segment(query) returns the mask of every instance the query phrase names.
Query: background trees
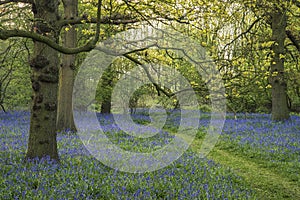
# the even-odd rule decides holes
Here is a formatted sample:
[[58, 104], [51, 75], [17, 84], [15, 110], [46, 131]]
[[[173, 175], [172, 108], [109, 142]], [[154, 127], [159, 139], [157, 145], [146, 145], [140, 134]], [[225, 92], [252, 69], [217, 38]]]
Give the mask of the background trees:
[[10, 110], [29, 109], [28, 105], [30, 101], [31, 90], [27, 87], [30, 83], [29, 74], [30, 74], [30, 70], [28, 62], [29, 50], [31, 43], [30, 41], [22, 39], [12, 39], [2, 43], [0, 54], [0, 105], [2, 110]]
[[253, 112], [254, 110], [261, 111], [267, 111], [271, 108], [273, 120], [284, 120], [290, 117], [288, 107], [300, 100], [298, 95], [294, 95], [289, 105], [287, 101], [290, 89], [295, 85], [289, 84], [288, 77], [294, 77], [289, 72], [297, 73], [299, 53], [298, 48], [299, 44], [299, 40], [295, 39], [296, 32], [289, 30], [295, 30], [295, 27], [299, 27], [299, 24], [294, 21], [299, 15], [299, 1], [260, 1], [252, 2], [248, 1], [238, 2], [233, 2], [229, 1], [220, 3], [224, 4], [228, 3], [226, 8], [216, 11], [218, 18], [224, 17], [222, 23], [218, 23], [213, 28], [215, 35], [215, 40], [218, 41], [220, 54], [217, 54], [216, 60], [219, 62], [221, 71], [223, 72], [227, 87], [227, 95], [229, 102], [229, 107], [234, 111], [240, 112], [241, 110]]
[[[72, 131], [76, 131], [76, 128], [74, 122], [72, 108], [72, 99], [73, 87], [75, 75], [75, 63], [76, 55], [69, 55], [63, 54], [61, 63], [60, 72], [60, 77], [58, 101], [57, 127], [57, 130], [64, 130], [68, 129]], [[63, 34], [63, 43], [65, 47], [75, 48], [77, 45], [77, 33], [75, 25], [66, 27]], [[78, 17], [78, 2], [70, 0], [63, 0], [64, 18], [70, 20]]]

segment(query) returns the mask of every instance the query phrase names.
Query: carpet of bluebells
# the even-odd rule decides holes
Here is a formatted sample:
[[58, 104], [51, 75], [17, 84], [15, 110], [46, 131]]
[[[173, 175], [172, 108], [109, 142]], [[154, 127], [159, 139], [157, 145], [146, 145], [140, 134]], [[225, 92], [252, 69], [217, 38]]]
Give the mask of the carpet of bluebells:
[[226, 120], [223, 132], [222, 140], [221, 144], [225, 150], [227, 147], [229, 150], [246, 156], [252, 159], [255, 159], [259, 161], [263, 160], [263, 163], [268, 165], [268, 167], [280, 167], [280, 172], [300, 185], [300, 116], [292, 115], [290, 119], [283, 122], [275, 122], [271, 120], [271, 116], [267, 114], [239, 114], [238, 120], [232, 119], [234, 117], [226, 116], [230, 119]]
[[[189, 149], [182, 156], [168, 167], [153, 172], [139, 173], [125, 173], [110, 168], [95, 159], [86, 149], [77, 135], [69, 132], [58, 133], [58, 145], [61, 162], [58, 164], [46, 158], [35, 162], [23, 163], [28, 138], [29, 122], [29, 112], [19, 112], [0, 113], [0, 170], [1, 175], [0, 184], [0, 199], [131, 199], [237, 199], [256, 199], [255, 193], [245, 185], [243, 179], [235, 174], [227, 168], [220, 165], [209, 159], [201, 159]], [[241, 116], [236, 120], [229, 117], [226, 121], [221, 139], [225, 143], [231, 144], [240, 151], [244, 151], [275, 162], [290, 162], [299, 168], [300, 128], [300, 117], [294, 116], [289, 121], [282, 123], [271, 122], [269, 115], [249, 114], [245, 117]], [[111, 116], [98, 114], [99, 121], [107, 136], [116, 144], [127, 150], [144, 152], [161, 147], [170, 142], [174, 136], [166, 131], [177, 129], [178, 114], [167, 118], [166, 130], [161, 132], [153, 139], [137, 139], [120, 131], [114, 123]], [[133, 116], [135, 122], [147, 124], [149, 120], [148, 115], [137, 114]], [[209, 122], [209, 117], [204, 117], [200, 119], [201, 126], [206, 127]]]
[[300, 116], [291, 116], [291, 119], [284, 122], [276, 122], [272, 121], [270, 115], [262, 114], [252, 114], [248, 116], [241, 116], [239, 120], [227, 119], [226, 124], [223, 131], [226, 139], [232, 143], [236, 144], [245, 151], [250, 153], [257, 154], [262, 158], [276, 162], [284, 161], [285, 162], [300, 162]]

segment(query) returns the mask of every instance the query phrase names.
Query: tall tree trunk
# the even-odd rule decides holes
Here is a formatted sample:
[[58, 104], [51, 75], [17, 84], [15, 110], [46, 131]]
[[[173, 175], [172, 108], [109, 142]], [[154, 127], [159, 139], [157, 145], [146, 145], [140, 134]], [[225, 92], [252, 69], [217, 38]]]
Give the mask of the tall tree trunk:
[[105, 98], [101, 105], [101, 113], [106, 114], [112, 113], [111, 112], [111, 94], [109, 94], [109, 96]]
[[[58, 156], [56, 136], [57, 99], [58, 83], [58, 67], [59, 61], [58, 52], [55, 50], [42, 43], [34, 42], [34, 51], [33, 58], [30, 62], [32, 71], [31, 77], [33, 93], [32, 98], [31, 113], [29, 137], [26, 159], [37, 158], [35, 157], [41, 158], [49, 155], [51, 159], [59, 160]], [[55, 23], [58, 18], [58, 1], [56, 0], [51, 1], [45, 0], [39, 0], [33, 5], [34, 18], [37, 19], [35, 24], [33, 30], [38, 33], [48, 37], [58, 43], [58, 34], [54, 26]]]
[[[57, 128], [58, 131], [69, 130], [76, 132], [76, 127], [74, 122], [72, 106], [72, 97], [73, 89], [75, 74], [75, 61], [76, 55], [65, 55], [65, 53], [62, 57], [62, 65], [60, 69], [59, 89], [58, 104]], [[64, 7], [65, 19], [71, 19], [77, 17], [78, 9], [78, 1], [70, 0], [63, 0]], [[66, 29], [64, 34], [63, 41], [65, 47], [76, 47], [77, 38], [77, 34], [75, 28], [75, 26], [71, 26]]]
[[287, 16], [284, 11], [278, 9], [273, 11], [271, 15], [272, 41], [273, 39], [274, 43], [272, 46], [273, 56], [271, 64], [270, 82], [272, 86], [272, 119], [279, 121], [285, 120], [289, 118], [289, 112], [287, 104], [287, 84], [285, 79], [284, 70], [284, 59], [285, 51], [284, 44], [286, 37]]
[[112, 93], [114, 85], [115, 85], [114, 80], [116, 78], [117, 74], [112, 68], [112, 66], [111, 66], [105, 70], [101, 78], [102, 80], [101, 88], [102, 96], [101, 113], [111, 113], [111, 109], [112, 105], [111, 106], [112, 97]]

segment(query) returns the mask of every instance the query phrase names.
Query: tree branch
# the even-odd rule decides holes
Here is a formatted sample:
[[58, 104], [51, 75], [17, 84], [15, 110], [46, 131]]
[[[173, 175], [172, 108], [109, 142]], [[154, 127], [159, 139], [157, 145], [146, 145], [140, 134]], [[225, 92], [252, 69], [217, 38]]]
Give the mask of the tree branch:
[[158, 92], [159, 91], [160, 91], [168, 97], [170, 98], [171, 97], [175, 95], [175, 93], [170, 93], [165, 90], [162, 88], [155, 82], [147, 68], [145, 67], [143, 63], [142, 63], [138, 60], [131, 56], [127, 54], [124, 54], [123, 56], [135, 63], [141, 66], [144, 70], [145, 71], [148, 78], [154, 86]]
[[1, 0], [0, 3], [0, 5], [2, 5], [10, 3], [26, 3], [33, 4], [33, 0]]
[[235, 38], [230, 42], [225, 45], [223, 49], [225, 49], [230, 45], [232, 44], [238, 39], [244, 35], [251, 31], [251, 30], [254, 26], [255, 24], [259, 22], [262, 18], [261, 16], [261, 18], [257, 18], [249, 27], [247, 30], [241, 33]]
[[2, 104], [1, 102], [0, 105], [2, 109], [4, 112], [5, 114], [6, 112], [6, 111], [3, 105]]
[[101, 21], [100, 23], [101, 17], [101, 12], [102, 0], [98, 0], [97, 13], [97, 20], [96, 29], [96, 33], [94, 39], [93, 38], [91, 46], [93, 46], [93, 48], [94, 48], [96, 44], [99, 39], [100, 33], [100, 29]]
[[101, 17], [101, 12], [102, 0], [98, 0], [97, 21], [96, 33], [94, 38], [88, 42], [83, 46], [75, 48], [67, 48], [60, 45], [55, 42], [49, 38], [45, 36], [32, 32], [30, 32], [22, 30], [15, 30], [17, 29], [12, 30], [8, 30], [0, 29], [0, 40], [6, 40], [9, 38], [13, 37], [17, 37], [30, 38], [38, 42], [40, 42], [46, 44], [56, 50], [62, 53], [67, 54], [76, 54], [82, 52], [86, 52], [90, 51], [95, 48], [97, 42], [99, 38], [100, 33]]
[[296, 0], [292, 0], [293, 3], [299, 8], [300, 8], [300, 1]]
[[296, 38], [292, 33], [290, 30], [286, 30], [286, 34], [293, 44], [297, 49], [300, 53], [300, 47], [299, 42]]
[[[137, 9], [136, 8], [136, 7], [131, 5], [128, 0], [124, 0], [125, 4], [128, 6], [129, 10], [130, 8], [143, 18], [144, 20], [145, 21], [152, 26], [152, 22], [151, 24], [150, 19], [147, 19], [144, 14], [143, 14]], [[139, 4], [140, 3], [136, 3], [135, 5]]]
[[21, 30], [6, 30], [0, 29], [0, 38], [1, 40], [5, 40], [12, 37], [17, 37], [30, 38], [34, 40], [35, 41], [40, 42], [46, 44], [56, 50], [62, 53], [69, 54], [76, 54], [82, 52], [87, 52], [93, 49], [95, 45], [93, 45], [93, 41], [90, 41], [85, 45], [81, 47], [73, 48], [66, 48], [62, 46], [61, 46], [52, 40], [45, 36], [32, 32], [25, 31]]
[[191, 91], [195, 91], [194, 90], [193, 88], [188, 88], [181, 90], [170, 93], [164, 89], [159, 86], [153, 79], [150, 73], [146, 67], [138, 60], [134, 58], [127, 54], [124, 54], [123, 56], [135, 63], [141, 66], [144, 70], [145, 71], [148, 78], [154, 86], [157, 91], [159, 92], [159, 91], [166, 95], [169, 99], [170, 98], [174, 96], [183, 92]]
[[[103, 17], [100, 21], [101, 24], [111, 24], [115, 25], [126, 24], [130, 24], [139, 22], [140, 20], [132, 18], [128, 16], [124, 15], [116, 15], [112, 16], [107, 16]], [[92, 18], [88, 20], [85, 16], [66, 20], [60, 20], [57, 24], [59, 28], [63, 27], [67, 25], [72, 25], [88, 23], [97, 23], [97, 18]]]

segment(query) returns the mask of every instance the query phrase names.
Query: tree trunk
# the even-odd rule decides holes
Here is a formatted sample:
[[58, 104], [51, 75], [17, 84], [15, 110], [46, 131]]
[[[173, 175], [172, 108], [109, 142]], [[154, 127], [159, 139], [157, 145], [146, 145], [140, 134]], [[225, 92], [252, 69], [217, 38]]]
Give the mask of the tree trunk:
[[[65, 55], [65, 53], [62, 57], [62, 65], [60, 69], [59, 89], [58, 102], [57, 130], [60, 131], [68, 130], [76, 132], [76, 127], [74, 122], [72, 104], [72, 97], [73, 89], [75, 74], [75, 61], [76, 55]], [[64, 7], [65, 19], [71, 19], [77, 17], [78, 9], [78, 1], [68, 0], [63, 0]], [[77, 34], [74, 25], [65, 30], [63, 42], [65, 47], [76, 47], [77, 38]]]
[[[26, 159], [39, 158], [50, 156], [51, 159], [58, 160], [58, 156], [56, 136], [57, 99], [58, 83], [58, 69], [59, 59], [57, 51], [40, 42], [34, 42], [34, 51], [33, 58], [30, 63], [31, 67], [31, 77], [33, 93], [32, 98], [31, 113], [29, 138], [26, 156]], [[32, 31], [34, 31], [48, 37], [58, 43], [58, 37], [59, 35], [53, 26], [58, 18], [58, 1], [39, 0], [33, 5], [34, 18], [37, 19]]]
[[101, 78], [102, 78], [101, 90], [102, 94], [101, 113], [111, 113], [111, 109], [112, 105], [111, 106], [112, 97], [112, 93], [114, 85], [115, 85], [114, 80], [115, 79], [117, 74], [116, 73], [112, 68], [112, 66], [111, 66], [105, 70]]
[[105, 114], [103, 113], [107, 114], [111, 113], [111, 95], [108, 96], [110, 97], [104, 98], [106, 99], [102, 102], [101, 107], [101, 113]]
[[275, 42], [272, 46], [273, 55], [272, 59], [271, 64], [270, 82], [272, 86], [272, 119], [277, 121], [281, 121], [289, 118], [289, 112], [287, 104], [287, 85], [284, 74], [284, 58], [285, 52], [284, 43], [286, 38], [286, 34], [287, 18], [286, 14], [278, 9], [274, 11], [271, 15], [272, 40]]

